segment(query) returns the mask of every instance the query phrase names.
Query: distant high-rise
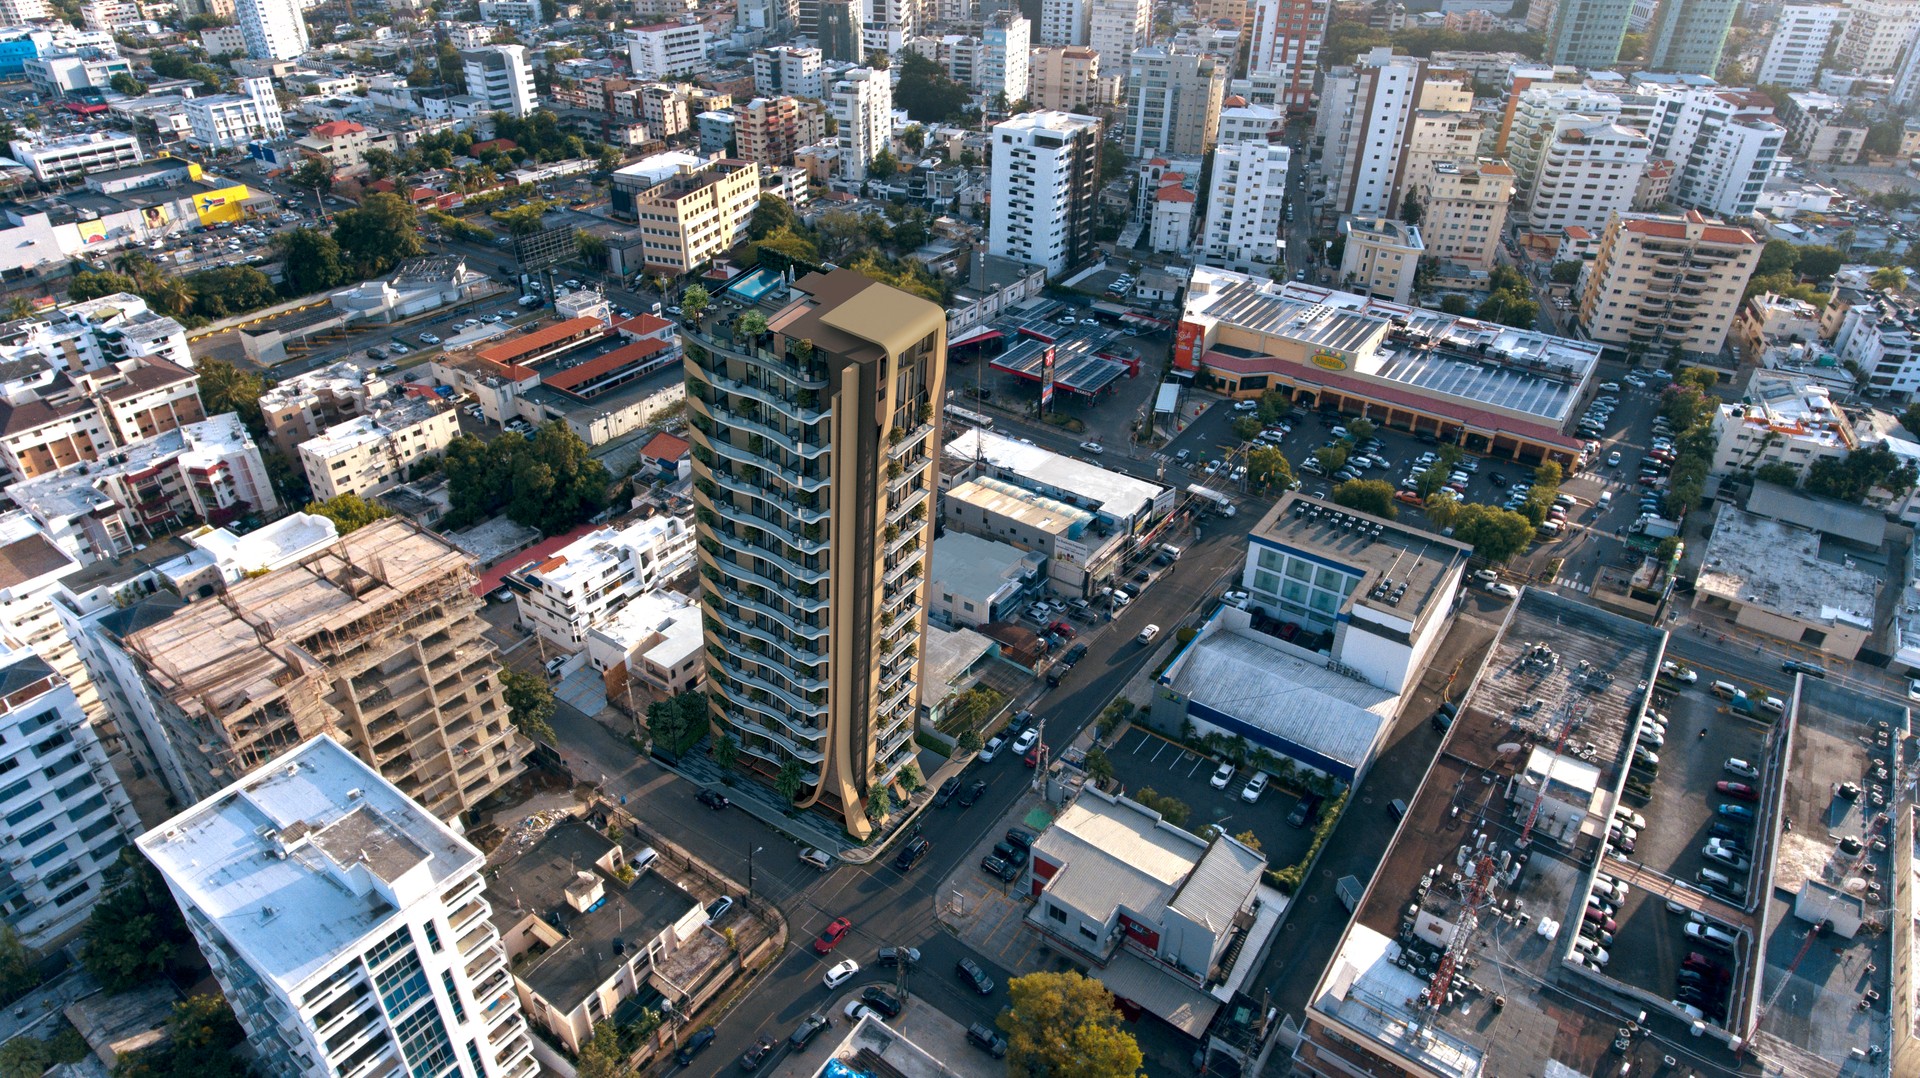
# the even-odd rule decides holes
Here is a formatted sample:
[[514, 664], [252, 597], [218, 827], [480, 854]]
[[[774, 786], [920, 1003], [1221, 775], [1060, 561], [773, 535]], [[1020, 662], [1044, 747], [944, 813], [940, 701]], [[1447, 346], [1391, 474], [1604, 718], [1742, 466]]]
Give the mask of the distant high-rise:
[[140, 837], [139, 847], [163, 877], [251, 1044], [261, 1073], [279, 1078], [414, 1074], [439, 1078], [533, 1078], [539, 1071], [500, 937], [490, 919], [480, 851], [335, 741], [316, 735]]
[[297, 0], [236, 0], [235, 15], [251, 58], [261, 60], [295, 59], [309, 48], [308, 31]]
[[944, 395], [946, 315], [936, 304], [843, 269], [808, 275], [793, 284], [794, 300], [767, 317], [768, 331], [759, 338], [688, 333], [686, 355], [698, 545], [706, 624], [708, 700], [720, 729], [738, 740], [741, 765], [770, 782], [798, 773], [797, 805], [829, 811], [855, 836], [871, 833], [866, 804], [914, 758], [937, 476], [935, 422]]
[[[1085, 46], [1089, 44], [1091, 0], [1041, 0], [1041, 17], [1038, 25], [1039, 31], [1038, 44], [1046, 46]], [[1116, 61], [1109, 59], [1109, 66]], [[1124, 57], [1119, 62], [1124, 63]]]
[[1094, 252], [1093, 220], [1098, 189], [1102, 124], [1094, 117], [1056, 111], [1042, 111], [1019, 115], [994, 126], [992, 133], [990, 254], [1045, 266], [1049, 276], [1056, 276], [1087, 260]]
[[[1255, 0], [1252, 6], [1248, 70], [1250, 80], [1256, 84], [1254, 98], [1261, 103], [1284, 108], [1291, 112], [1304, 112], [1310, 105], [1320, 49], [1328, 20], [1329, 0]], [[1259, 91], [1262, 82], [1272, 86], [1271, 99]]]
[[[818, 21], [817, 44], [825, 61], [862, 62], [859, 7], [855, 0], [817, 0]], [[803, 4], [803, 22], [806, 8]]]
[[1322, 107], [1326, 114], [1343, 118], [1326, 135], [1321, 166], [1327, 176], [1334, 214], [1373, 217], [1390, 216], [1426, 74], [1425, 62], [1416, 57], [1392, 55], [1390, 48], [1378, 47], [1361, 57], [1352, 68], [1337, 68], [1327, 78]]
[[1215, 152], [1207, 210], [1194, 257], [1208, 265], [1235, 270], [1263, 272], [1284, 264], [1285, 207], [1291, 151], [1285, 144], [1254, 141], [1220, 144]]
[[1016, 8], [999, 11], [988, 17], [982, 30], [981, 84], [988, 94], [1003, 93], [1009, 103], [1017, 102], [1028, 98], [1030, 90], [1031, 24]]
[[1127, 85], [1126, 148], [1133, 157], [1167, 154], [1198, 158], [1212, 148], [1216, 136], [1226, 81], [1226, 68], [1212, 57], [1186, 54], [1160, 45], [1134, 51]]
[[484, 99], [487, 113], [501, 112], [516, 117], [524, 117], [533, 111], [538, 105], [531, 69], [527, 62], [525, 46], [517, 45], [495, 45], [462, 53], [469, 94]]
[[1913, 39], [1916, 27], [1920, 27], [1920, 0], [1851, 0], [1846, 5], [1848, 14], [1835, 51], [1835, 59], [1853, 71], [1864, 74], [1892, 72], [1902, 52]]
[[1149, 44], [1152, 25], [1152, 0], [1091, 0], [1086, 44], [1100, 54], [1109, 71], [1125, 71], [1131, 54]]
[[1657, 72], [1670, 72], [1713, 76], [1717, 73], [1727, 32], [1736, 11], [1741, 5], [1740, 0], [1666, 0], [1659, 9], [1648, 54], [1648, 69]]
[[890, 145], [893, 131], [892, 84], [887, 71], [868, 68], [854, 68], [843, 73], [829, 88], [828, 107], [837, 127], [836, 137], [844, 155], [841, 161], [841, 176], [851, 180], [864, 180], [873, 159]]
[[1789, 4], [1782, 9], [1755, 81], [1759, 85], [1778, 85], [1793, 89], [1805, 89], [1813, 86], [1828, 44], [1837, 27], [1843, 23], [1847, 13], [1844, 7], [1826, 4]]
[[1609, 67], [1617, 62], [1633, 6], [1632, 0], [1559, 0], [1547, 31], [1547, 63], [1599, 68]]

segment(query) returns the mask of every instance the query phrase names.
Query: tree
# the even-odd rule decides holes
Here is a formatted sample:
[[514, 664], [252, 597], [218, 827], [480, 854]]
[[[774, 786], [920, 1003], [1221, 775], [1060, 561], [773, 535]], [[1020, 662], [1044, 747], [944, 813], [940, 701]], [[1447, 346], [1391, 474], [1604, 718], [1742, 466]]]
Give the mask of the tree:
[[882, 147], [869, 163], [868, 172], [870, 178], [883, 181], [891, 178], [899, 169], [899, 164], [897, 160], [888, 148]]
[[878, 824], [892, 811], [891, 795], [887, 786], [883, 784], [872, 787], [867, 798], [865, 813], [870, 822]]
[[1907, 274], [1904, 268], [1895, 266], [1885, 266], [1875, 271], [1869, 278], [1869, 287], [1875, 290], [1888, 290], [1899, 291], [1907, 285]]
[[1320, 447], [1313, 451], [1313, 456], [1326, 474], [1330, 475], [1338, 471], [1345, 465], [1348, 455], [1347, 447], [1340, 445]]
[[796, 760], [787, 760], [776, 775], [773, 786], [790, 804], [798, 799], [805, 785], [805, 769]]
[[540, 427], [530, 439], [507, 433], [488, 444], [465, 434], [450, 441], [444, 456], [452, 510], [444, 525], [450, 528], [464, 527], [503, 512], [516, 522], [537, 528], [548, 535], [561, 534], [606, 507], [611, 479], [603, 464], [591, 455], [589, 448], [561, 421], [552, 421]]
[[1551, 281], [1560, 284], [1573, 284], [1577, 280], [1583, 266], [1582, 262], [1578, 260], [1564, 260], [1553, 263], [1549, 272]]
[[1900, 425], [1920, 439], [1920, 403], [1908, 405], [1899, 418]]
[[582, 1044], [574, 1069], [578, 1078], [621, 1078], [627, 1071], [625, 1064], [627, 1053], [621, 1050], [617, 1026], [608, 1020], [595, 1023], [591, 1037]]
[[1159, 793], [1150, 787], [1144, 787], [1134, 793], [1132, 799], [1138, 803], [1159, 813], [1169, 823], [1175, 826], [1182, 826], [1191, 814], [1190, 806], [1176, 797]]
[[713, 752], [715, 763], [725, 772], [732, 772], [737, 765], [740, 749], [739, 741], [731, 733], [722, 735], [714, 745]]
[[122, 1058], [114, 1070], [115, 1078], [247, 1078], [247, 1065], [232, 1052], [244, 1035], [227, 1002], [217, 996], [198, 995], [176, 1004], [166, 1024], [169, 1036], [164, 1047], [150, 1048]]
[[710, 724], [710, 711], [707, 698], [703, 692], [681, 692], [665, 700], [656, 701], [649, 705], [646, 722], [649, 733], [657, 747], [671, 755], [678, 756], [692, 749], [708, 732]]
[[23, 942], [11, 924], [0, 922], [0, 1005], [8, 1004], [37, 985], [40, 979], [37, 967], [40, 956]]
[[1382, 480], [1363, 480], [1341, 482], [1332, 489], [1332, 498], [1336, 503], [1389, 519], [1398, 515], [1392, 485]]
[[962, 731], [957, 740], [957, 745], [960, 750], [966, 752], [979, 752], [983, 745], [979, 732], [970, 728]]
[[1911, 489], [1915, 483], [1915, 469], [1882, 444], [1870, 447], [1855, 449], [1842, 458], [1826, 457], [1814, 461], [1807, 472], [1804, 488], [1809, 493], [1826, 496], [1849, 502], [1862, 502], [1876, 488], [1883, 488], [1897, 495]]
[[1797, 264], [1800, 256], [1800, 247], [1786, 240], [1774, 239], [1766, 242], [1753, 272], [1757, 276], [1791, 272]]
[[1282, 451], [1273, 447], [1261, 446], [1248, 451], [1247, 462], [1250, 481], [1261, 490], [1281, 489], [1291, 489], [1295, 481], [1290, 463]]
[[251, 433], [260, 438], [265, 438], [265, 427], [258, 400], [266, 392], [268, 385], [262, 376], [244, 371], [229, 362], [204, 357], [196, 362], [201, 400], [209, 413], [216, 414], [235, 412]]
[[356, 274], [362, 278], [378, 276], [402, 260], [420, 255], [425, 249], [417, 228], [418, 212], [412, 204], [389, 192], [376, 192], [365, 196], [359, 208], [337, 214], [334, 238]]
[[680, 304], [689, 319], [698, 321], [701, 315], [711, 302], [710, 294], [703, 286], [696, 284], [690, 286], [683, 291]]
[[1536, 467], [1534, 474], [1534, 487], [1558, 488], [1563, 481], [1564, 473], [1562, 466], [1557, 462], [1549, 460]]
[[1348, 432], [1348, 439], [1356, 445], [1372, 437], [1377, 430], [1376, 425], [1371, 421], [1363, 417], [1352, 420], [1346, 424]]
[[1787, 487], [1796, 487], [1799, 482], [1799, 472], [1793, 465], [1784, 462], [1776, 461], [1762, 465], [1756, 469], [1754, 479]]
[[1530, 289], [1524, 277], [1509, 267], [1497, 265], [1489, 276], [1489, 296], [1475, 310], [1475, 318], [1521, 328], [1532, 328], [1538, 319], [1539, 305], [1532, 299]]
[[923, 152], [926, 142], [926, 133], [924, 127], [918, 124], [913, 124], [908, 126], [899, 133], [900, 142], [912, 153], [918, 155]]
[[1843, 249], [1831, 246], [1809, 246], [1800, 248], [1795, 269], [1799, 276], [1807, 281], [1816, 283], [1834, 275], [1845, 261]]
[[204, 318], [215, 319], [248, 312], [273, 304], [280, 298], [270, 278], [252, 266], [240, 265], [205, 270], [190, 275], [182, 282], [191, 296], [192, 313]]
[[1108, 183], [1125, 173], [1129, 160], [1125, 150], [1120, 142], [1115, 140], [1104, 140], [1102, 144], [1101, 153], [1100, 180], [1102, 184]]
[[323, 516], [333, 521], [341, 535], [346, 535], [376, 520], [393, 515], [391, 510], [380, 504], [367, 501], [354, 493], [341, 493], [323, 502], [308, 503], [304, 509], [308, 513]]
[[1401, 211], [1401, 218], [1405, 223], [1418, 226], [1423, 218], [1424, 208], [1415, 191], [1409, 190], [1404, 196]]
[[740, 316], [736, 324], [736, 329], [739, 334], [751, 340], [760, 340], [768, 331], [768, 322], [764, 315], [755, 310], [749, 310]]
[[187, 927], [171, 894], [156, 870], [132, 847], [125, 847], [113, 872], [116, 882], [94, 907], [85, 926], [80, 954], [81, 965], [110, 993], [123, 992], [160, 978], [177, 949], [188, 940]]
[[90, 1054], [87, 1043], [74, 1027], [62, 1021], [53, 1036], [44, 1040], [28, 1034], [19, 1035], [0, 1046], [0, 1078], [40, 1078], [52, 1065], [78, 1063]]
[[552, 691], [545, 678], [535, 674], [522, 674], [502, 665], [500, 672], [510, 713], [510, 721], [529, 737], [553, 743], [556, 737], [550, 723], [556, 707]]
[[1622, 61], [1636, 61], [1642, 59], [1645, 55], [1649, 37], [1644, 33], [1627, 33], [1622, 35], [1618, 59]]
[[1232, 837], [1238, 842], [1257, 852], [1262, 850], [1261, 842], [1258, 837], [1250, 828]]
[[925, 783], [916, 761], [907, 761], [896, 774], [895, 779], [902, 789], [911, 794], [923, 788]]
[[1439, 529], [1454, 527], [1457, 523], [1462, 502], [1453, 492], [1442, 490], [1424, 498], [1423, 510], [1430, 524]]
[[370, 179], [377, 181], [395, 173], [400, 162], [393, 152], [382, 148], [370, 148], [362, 152], [362, 158], [368, 169]]
[[1462, 504], [1454, 522], [1454, 538], [1472, 545], [1477, 556], [1494, 563], [1503, 563], [1528, 549], [1536, 526], [1519, 513], [1504, 509], [1472, 503]]
[[1233, 433], [1238, 440], [1244, 442], [1253, 440], [1262, 431], [1262, 424], [1258, 418], [1251, 416], [1244, 416], [1234, 420], [1232, 424]]
[[125, 72], [114, 73], [110, 81], [110, 86], [115, 92], [132, 97], [144, 96], [146, 89], [145, 85], [129, 73]]
[[603, 237], [585, 229], [577, 229], [574, 234], [576, 249], [583, 260], [595, 266], [605, 266], [609, 246]]
[[1042, 971], [1010, 979], [1007, 984], [1011, 1004], [996, 1021], [1008, 1039], [1007, 1070], [1009, 1074], [1043, 1074], [1053, 1078], [1130, 1078], [1139, 1074], [1144, 1057], [1132, 1035], [1123, 1028], [1112, 994], [1100, 983], [1075, 971], [1053, 972]]
[[538, 201], [519, 206], [494, 211], [489, 215], [506, 228], [507, 232], [513, 236], [527, 236], [540, 232], [544, 227], [544, 217], [547, 207], [545, 202]]
[[71, 301], [78, 302], [121, 293], [134, 293], [138, 287], [134, 279], [123, 274], [107, 272], [79, 271], [69, 281], [68, 296]]
[[797, 228], [800, 224], [790, 205], [780, 196], [762, 193], [749, 220], [748, 235], [751, 240], [759, 240], [779, 230]]
[[1439, 307], [1443, 312], [1455, 315], [1464, 315], [1470, 312], [1472, 305], [1466, 297], [1455, 293], [1448, 293], [1440, 296]]
[[289, 178], [288, 183], [305, 190], [318, 190], [324, 193], [332, 190], [333, 181], [333, 168], [331, 162], [317, 157], [309, 157], [297, 166]]

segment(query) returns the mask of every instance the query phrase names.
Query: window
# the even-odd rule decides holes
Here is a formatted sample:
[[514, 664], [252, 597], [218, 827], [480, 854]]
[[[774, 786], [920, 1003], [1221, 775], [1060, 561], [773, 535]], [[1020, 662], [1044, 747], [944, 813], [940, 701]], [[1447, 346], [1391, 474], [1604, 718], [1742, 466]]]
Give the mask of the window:
[[1048, 917], [1058, 923], [1065, 924], [1067, 920], [1067, 916], [1064, 910], [1049, 902], [1047, 909]]

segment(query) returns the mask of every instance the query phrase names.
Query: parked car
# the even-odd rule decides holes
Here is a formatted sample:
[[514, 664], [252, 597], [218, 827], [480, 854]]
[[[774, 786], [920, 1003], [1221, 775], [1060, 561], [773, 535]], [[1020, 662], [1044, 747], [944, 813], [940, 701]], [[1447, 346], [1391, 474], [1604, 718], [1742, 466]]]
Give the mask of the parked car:
[[696, 1031], [686, 1039], [676, 1054], [676, 1060], [681, 1067], [691, 1066], [693, 1058], [709, 1047], [716, 1038], [716, 1031], [710, 1026]]
[[1269, 773], [1262, 771], [1257, 771], [1243, 788], [1241, 798], [1244, 802], [1251, 803], [1257, 802], [1267, 786], [1269, 779]]
[[896, 966], [903, 957], [909, 965], [916, 964], [920, 961], [921, 954], [915, 947], [890, 947], [879, 949], [876, 958], [876, 964], [880, 966]]
[[898, 1016], [903, 1009], [903, 1003], [881, 986], [873, 985], [862, 990], [861, 999], [875, 1010], [889, 1018]]
[[897, 855], [894, 861], [894, 868], [901, 873], [912, 871], [931, 849], [931, 839], [919, 838], [907, 844]]
[[846, 959], [832, 966], [823, 977], [823, 985], [830, 989], [837, 988], [857, 975], [860, 969], [859, 963], [852, 959]]
[[[978, 756], [980, 762], [990, 762], [996, 758], [1005, 743], [1005, 736], [997, 735], [988, 740], [982, 748]], [[952, 779], [948, 781], [957, 783], [959, 779]]]
[[943, 807], [952, 800], [959, 791], [961, 786], [961, 778], [954, 776], [945, 781], [938, 790], [932, 801], [933, 807], [938, 808]]
[[1234, 765], [1223, 761], [1213, 774], [1210, 780], [1211, 787], [1218, 790], [1225, 790], [1230, 783], [1235, 773]]
[[1747, 761], [1737, 758], [1728, 758], [1723, 765], [1724, 770], [1741, 778], [1752, 780], [1759, 778], [1759, 769]]
[[970, 808], [973, 804], [977, 803], [984, 794], [988, 786], [987, 782], [983, 780], [976, 780], [959, 795], [958, 803], [962, 809]]
[[956, 975], [964, 983], [968, 984], [981, 996], [989, 995], [994, 991], [995, 983], [971, 958], [961, 958], [956, 965]]
[[830, 1020], [823, 1014], [816, 1012], [806, 1017], [788, 1038], [788, 1045], [795, 1050], [803, 1049], [813, 1038], [830, 1025]]
[[775, 1042], [763, 1036], [743, 1053], [739, 1060], [739, 1067], [742, 1071], [749, 1072], [755, 1071], [766, 1059], [775, 1047]]
[[697, 795], [697, 800], [711, 809], [720, 810], [729, 807], [730, 801], [726, 796], [710, 789], [701, 789]]
[[967, 1033], [968, 1041], [983, 1050], [996, 1059], [1004, 1058], [1007, 1051], [1007, 1042], [1003, 1037], [984, 1024], [976, 1023], [969, 1026]]
[[1023, 755], [1030, 750], [1038, 739], [1040, 733], [1036, 727], [1026, 730], [1019, 734], [1013, 745], [1014, 754]]

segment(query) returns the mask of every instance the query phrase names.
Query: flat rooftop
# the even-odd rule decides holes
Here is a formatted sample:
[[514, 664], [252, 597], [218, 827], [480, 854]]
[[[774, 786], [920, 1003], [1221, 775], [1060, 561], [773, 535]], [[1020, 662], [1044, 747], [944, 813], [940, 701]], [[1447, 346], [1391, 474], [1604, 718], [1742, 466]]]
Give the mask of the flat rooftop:
[[1085, 795], [1075, 800], [1035, 841], [1035, 851], [1064, 866], [1048, 890], [1056, 899], [1096, 918], [1106, 917], [1119, 906], [1137, 910], [1157, 910], [1167, 905], [1207, 851], [1207, 842], [1161, 819], [1129, 799]]
[[1453, 569], [1471, 557], [1472, 546], [1425, 530], [1350, 509], [1310, 495], [1293, 492], [1286, 494], [1250, 533], [1249, 541], [1255, 545], [1296, 551], [1341, 565], [1361, 576], [1347, 598], [1347, 606], [1361, 605], [1417, 623], [1431, 604], [1452, 599], [1446, 583]]
[[1123, 522], [1149, 512], [1156, 500], [1170, 491], [1166, 487], [973, 427], [949, 441], [944, 448], [946, 457], [962, 462], [978, 462], [1004, 474], [1018, 474], [1042, 486], [1063, 492]]
[[444, 881], [481, 866], [480, 852], [334, 741], [318, 735], [142, 836], [138, 845], [171, 884], [197, 906], [256, 971], [291, 992], [345, 953], [357, 951], [396, 918], [398, 905], [434, 895]]
[[1072, 537], [1095, 519], [1093, 513], [989, 476], [983, 476], [954, 486], [944, 494], [948, 505], [964, 505], [1017, 521], [1023, 526], [1044, 534]]
[[1010, 580], [1018, 580], [1031, 559], [1037, 565], [1041, 557], [1006, 543], [959, 531], [950, 531], [933, 541], [929, 577], [957, 599], [994, 594]]
[[[1599, 859], [1604, 830], [1553, 831], [1540, 819], [1526, 848], [1518, 847], [1531, 802], [1509, 800], [1524, 766], [1561, 743], [1561, 731], [1574, 720], [1561, 751], [1578, 755], [1601, 793], [1591, 811], [1608, 813], [1626, 776], [1629, 722], [1637, 722], [1665, 648], [1664, 631], [1529, 587], [1512, 606], [1487, 661], [1472, 681], [1433, 765], [1415, 794], [1309, 1007], [1313, 1013], [1346, 1028], [1366, 1055], [1312, 1033], [1311, 1049], [1352, 1060], [1364, 1072], [1378, 1067], [1377, 1058], [1413, 1061], [1437, 1074], [1456, 1077], [1591, 1073], [1631, 1014], [1621, 1007], [1603, 1005], [1586, 970], [1563, 961]], [[1478, 987], [1428, 1015], [1430, 1026], [1422, 1035], [1420, 997], [1463, 912], [1459, 850], [1486, 834], [1498, 875], [1480, 917], [1466, 975]], [[1657, 1072], [1660, 1053], [1642, 1038], [1627, 1053], [1635, 1073]], [[1543, 920], [1562, 923], [1552, 940], [1540, 933]]]
[[240, 446], [252, 444], [236, 413], [225, 413], [185, 425], [122, 448], [113, 455], [111, 463], [105, 460], [79, 463], [8, 486], [5, 492], [19, 505], [43, 520], [64, 520], [89, 514], [115, 512], [118, 503], [102, 488], [102, 480], [110, 476], [140, 473], [175, 462], [186, 468], [211, 469]]
[[1877, 599], [1885, 582], [1880, 575], [1849, 564], [1850, 554], [1829, 548], [1819, 532], [1751, 514], [1728, 503], [1720, 504], [1695, 583], [1696, 594], [1717, 598], [1737, 606], [1752, 606], [1801, 621], [1852, 626], [1872, 632]]

